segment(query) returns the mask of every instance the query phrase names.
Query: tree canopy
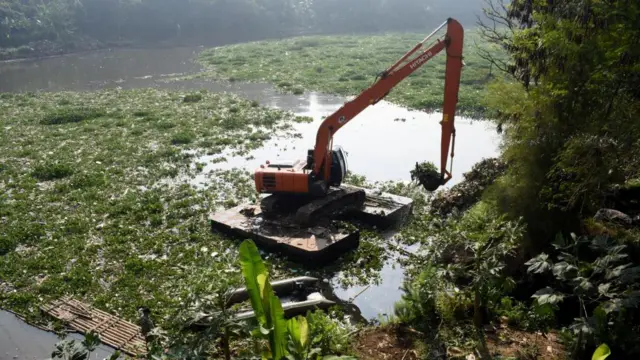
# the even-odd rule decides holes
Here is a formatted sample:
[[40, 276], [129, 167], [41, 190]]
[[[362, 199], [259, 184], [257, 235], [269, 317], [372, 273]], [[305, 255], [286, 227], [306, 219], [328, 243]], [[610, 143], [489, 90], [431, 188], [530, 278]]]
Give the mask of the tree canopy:
[[516, 0], [503, 12], [497, 3], [488, 12], [500, 27], [490, 23], [484, 25], [485, 34], [492, 40], [501, 44], [511, 56], [509, 62], [497, 64], [511, 75], [515, 82], [494, 84], [489, 102], [506, 134], [505, 157], [514, 165], [496, 195], [501, 205], [514, 215], [525, 215], [532, 227], [553, 233], [558, 230], [576, 230], [576, 219], [593, 214], [600, 208], [615, 205], [615, 187], [628, 186], [640, 175], [640, 122], [636, 121], [640, 108], [640, 27], [640, 3], [631, 1], [592, 1], [574, 0], [557, 2]]
[[424, 1], [412, 0], [242, 0], [34, 0], [16, 1], [2, 0], [0, 4], [0, 34], [0, 47], [19, 46], [31, 41], [46, 40], [64, 42], [82, 36], [104, 41], [156, 42], [176, 39], [214, 43], [223, 43], [306, 33], [364, 32], [398, 30], [425, 29], [452, 16], [471, 25], [482, 8], [482, 0], [449, 1], [439, 0]]

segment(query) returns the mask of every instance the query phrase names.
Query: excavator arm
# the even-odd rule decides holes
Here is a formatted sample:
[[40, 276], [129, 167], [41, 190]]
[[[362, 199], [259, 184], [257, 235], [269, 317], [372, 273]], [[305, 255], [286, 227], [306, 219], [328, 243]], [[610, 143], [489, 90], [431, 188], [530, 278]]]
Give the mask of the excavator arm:
[[[353, 100], [348, 102], [330, 116], [325, 119], [317, 132], [316, 142], [313, 152], [313, 161], [309, 165], [315, 178], [329, 182], [330, 176], [332, 156], [331, 152], [332, 140], [336, 132], [369, 106], [375, 104], [381, 100], [398, 84], [421, 67], [444, 49], [447, 54], [444, 93], [443, 116], [441, 123], [442, 128], [440, 173], [444, 185], [451, 177], [451, 172], [446, 170], [449, 154], [454, 157], [455, 135], [454, 121], [462, 68], [463, 28], [456, 20], [450, 18], [385, 71], [381, 73], [375, 83], [365, 90]], [[426, 42], [437, 32], [446, 26], [447, 30], [443, 40], [437, 39], [435, 44], [424, 50], [422, 49]]]

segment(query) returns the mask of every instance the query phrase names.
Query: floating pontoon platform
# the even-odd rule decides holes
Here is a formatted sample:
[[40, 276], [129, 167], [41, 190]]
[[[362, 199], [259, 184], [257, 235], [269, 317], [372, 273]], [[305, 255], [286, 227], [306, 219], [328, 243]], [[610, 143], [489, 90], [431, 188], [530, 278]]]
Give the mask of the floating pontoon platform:
[[[301, 226], [297, 224], [292, 214], [265, 217], [258, 205], [241, 205], [230, 209], [212, 214], [210, 218], [213, 231], [221, 232], [233, 237], [244, 239], [251, 238], [260, 246], [267, 249], [280, 252], [296, 260], [313, 264], [325, 263], [335, 259], [345, 252], [358, 247], [360, 235], [358, 230], [342, 228], [330, 221], [322, 221], [311, 226]], [[412, 199], [365, 189], [366, 197], [363, 208], [355, 210], [341, 216], [343, 220], [355, 219], [380, 228], [386, 228], [402, 222], [409, 213], [412, 206]]]

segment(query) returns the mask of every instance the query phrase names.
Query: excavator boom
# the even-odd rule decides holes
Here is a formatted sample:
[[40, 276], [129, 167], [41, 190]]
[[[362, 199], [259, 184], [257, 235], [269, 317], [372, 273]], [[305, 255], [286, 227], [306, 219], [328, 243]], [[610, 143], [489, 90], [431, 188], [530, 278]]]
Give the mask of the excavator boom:
[[[443, 50], [446, 50], [447, 57], [446, 64], [444, 100], [442, 125], [441, 152], [441, 175], [444, 183], [451, 178], [451, 174], [446, 169], [450, 149], [453, 157], [452, 138], [454, 134], [454, 121], [462, 66], [463, 30], [462, 26], [454, 19], [449, 19], [441, 25], [394, 64], [380, 75], [377, 81], [353, 100], [344, 104], [341, 108], [325, 119], [318, 130], [313, 155], [312, 171], [315, 175], [329, 182], [331, 165], [331, 147], [332, 139], [336, 132], [369, 106], [375, 104], [384, 98], [389, 92], [393, 88]], [[434, 45], [424, 50], [419, 52], [429, 38], [446, 25], [447, 29], [444, 40], [438, 39]]]

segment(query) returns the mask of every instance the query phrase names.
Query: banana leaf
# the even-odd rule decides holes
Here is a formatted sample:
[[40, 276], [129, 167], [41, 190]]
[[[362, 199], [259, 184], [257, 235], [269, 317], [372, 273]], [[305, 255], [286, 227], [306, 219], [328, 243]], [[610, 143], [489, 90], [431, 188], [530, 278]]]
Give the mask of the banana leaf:
[[262, 276], [266, 280], [268, 274], [266, 268], [263, 263], [258, 250], [254, 242], [250, 240], [245, 240], [240, 246], [240, 252], [239, 256], [243, 275], [248, 293], [249, 293], [250, 301], [257, 320], [261, 326], [266, 326], [266, 321], [265, 310], [263, 306], [262, 295], [264, 289], [261, 289], [257, 279]]

